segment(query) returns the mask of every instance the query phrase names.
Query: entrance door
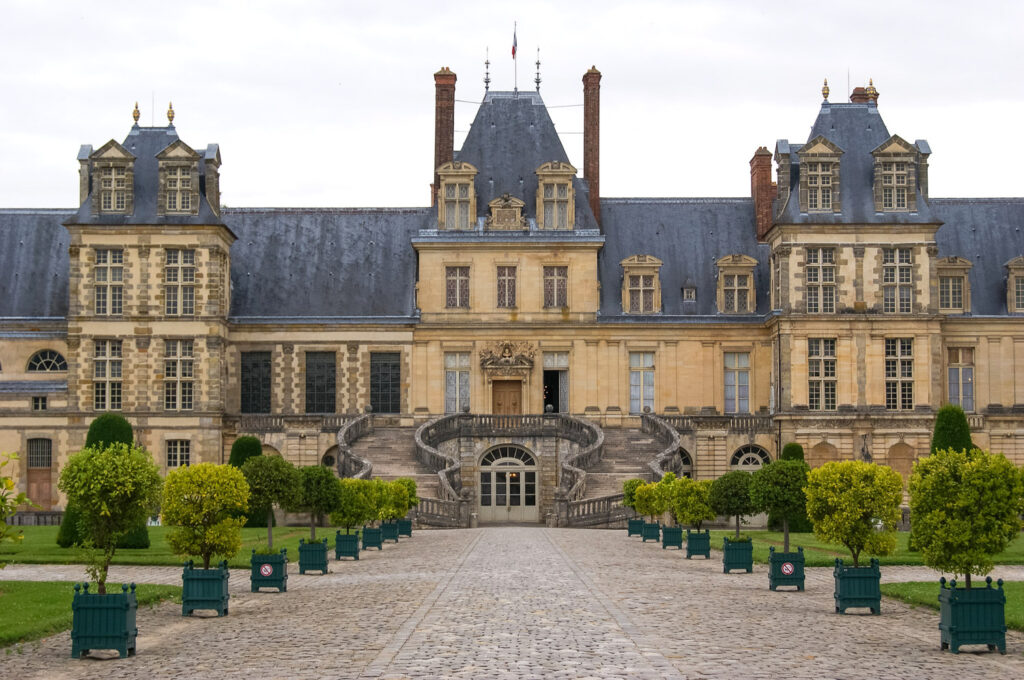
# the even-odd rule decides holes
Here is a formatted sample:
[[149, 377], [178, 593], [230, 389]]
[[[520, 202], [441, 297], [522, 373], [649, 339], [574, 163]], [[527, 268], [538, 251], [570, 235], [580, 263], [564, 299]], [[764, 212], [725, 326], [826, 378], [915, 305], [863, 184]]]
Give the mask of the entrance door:
[[537, 503], [537, 472], [535, 458], [526, 450], [518, 446], [507, 445], [496, 447], [483, 456], [480, 466], [480, 497], [479, 519], [483, 522], [538, 522], [539, 510]]
[[28, 439], [28, 445], [27, 494], [30, 500], [39, 506], [41, 510], [50, 510], [52, 506], [51, 490], [52, 486], [52, 443], [50, 439]]
[[507, 380], [497, 381], [493, 381], [493, 413], [501, 415], [517, 415], [522, 413], [522, 385], [521, 381], [513, 381]]
[[552, 411], [556, 413], [566, 413], [569, 411], [568, 404], [568, 370], [544, 370], [543, 375], [543, 395], [544, 411], [547, 412], [547, 407], [552, 405]]

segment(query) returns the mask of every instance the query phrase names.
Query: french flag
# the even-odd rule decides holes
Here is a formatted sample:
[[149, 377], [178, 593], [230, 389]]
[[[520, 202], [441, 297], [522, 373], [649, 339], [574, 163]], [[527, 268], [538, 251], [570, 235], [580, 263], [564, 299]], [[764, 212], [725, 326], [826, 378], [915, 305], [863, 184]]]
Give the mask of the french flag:
[[514, 60], [516, 58], [517, 44], [516, 29], [514, 28], [513, 42], [512, 49], [512, 56]]

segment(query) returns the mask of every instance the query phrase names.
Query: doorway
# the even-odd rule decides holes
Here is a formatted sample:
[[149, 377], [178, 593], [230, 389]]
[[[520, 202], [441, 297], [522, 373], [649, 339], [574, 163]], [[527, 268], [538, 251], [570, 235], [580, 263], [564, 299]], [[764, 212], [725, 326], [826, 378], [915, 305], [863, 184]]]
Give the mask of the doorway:
[[536, 460], [532, 454], [523, 447], [512, 445], [503, 445], [490, 449], [480, 461], [480, 498], [479, 518], [481, 522], [536, 522], [540, 519], [537, 501], [537, 475]]
[[30, 500], [39, 506], [41, 510], [50, 510], [52, 506], [52, 440], [44, 438], [28, 439], [27, 482], [27, 494]]
[[518, 415], [522, 413], [522, 382], [517, 380], [495, 380], [492, 385], [492, 413], [500, 415]]
[[569, 413], [568, 396], [568, 370], [543, 370], [543, 398], [544, 412], [548, 412], [546, 407], [551, 406], [554, 413]]

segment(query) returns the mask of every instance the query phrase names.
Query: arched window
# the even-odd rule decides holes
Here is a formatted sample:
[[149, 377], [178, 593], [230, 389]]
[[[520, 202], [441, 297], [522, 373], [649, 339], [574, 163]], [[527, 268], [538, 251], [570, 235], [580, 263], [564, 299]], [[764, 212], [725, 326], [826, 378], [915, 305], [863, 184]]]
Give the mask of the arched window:
[[53, 350], [45, 349], [34, 354], [29, 360], [27, 368], [27, 372], [48, 372], [67, 371], [67, 363], [65, 358], [59, 353]]
[[680, 447], [679, 452], [680, 459], [679, 476], [692, 478], [693, 464], [691, 455], [684, 448]]
[[737, 450], [733, 455], [731, 460], [730, 465], [733, 470], [755, 471], [772, 460], [766, 450], [759, 446], [755, 445], [746, 445]]
[[536, 466], [535, 458], [526, 449], [512, 445], [505, 445], [496, 447], [485, 454], [481, 460], [480, 466], [501, 465], [515, 465], [516, 463], [509, 459], [514, 459], [527, 466]]

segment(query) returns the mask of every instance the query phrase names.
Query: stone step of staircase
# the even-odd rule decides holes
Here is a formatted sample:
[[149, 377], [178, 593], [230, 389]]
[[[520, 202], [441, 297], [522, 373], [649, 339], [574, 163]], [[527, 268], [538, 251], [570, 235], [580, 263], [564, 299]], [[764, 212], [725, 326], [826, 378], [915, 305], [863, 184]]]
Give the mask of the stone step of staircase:
[[353, 453], [370, 461], [373, 466], [373, 477], [388, 481], [401, 477], [413, 478], [417, 484], [417, 495], [430, 498], [436, 497], [439, 481], [435, 472], [415, 458], [413, 441], [415, 428], [409, 427], [376, 427], [373, 432], [357, 440], [353, 446]]
[[592, 498], [621, 493], [623, 481], [638, 477], [650, 481], [653, 476], [647, 464], [661, 452], [663, 447], [656, 439], [638, 429], [626, 428], [604, 429], [605, 440], [602, 460], [592, 467], [587, 469], [587, 479], [584, 498]]

